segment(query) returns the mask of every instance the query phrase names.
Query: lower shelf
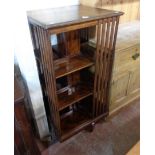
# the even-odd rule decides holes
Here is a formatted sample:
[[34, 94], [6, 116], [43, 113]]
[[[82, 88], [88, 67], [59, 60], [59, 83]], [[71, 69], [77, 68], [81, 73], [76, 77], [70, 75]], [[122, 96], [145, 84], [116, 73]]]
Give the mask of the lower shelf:
[[77, 89], [77, 87], [75, 87], [75, 92], [71, 95], [67, 95], [66, 92], [64, 93], [59, 94], [58, 96], [58, 100], [59, 110], [61, 110], [69, 106], [70, 105], [71, 105], [89, 96], [93, 94], [92, 87], [93, 86], [89, 85], [84, 84], [86, 85], [82, 84], [84, 85], [79, 85]]
[[87, 115], [77, 111], [75, 112], [71, 112], [67, 115], [66, 116], [61, 118], [61, 129], [62, 133], [61, 140], [63, 140], [67, 138], [68, 137], [69, 137], [85, 127], [91, 123], [91, 119], [90, 116]]

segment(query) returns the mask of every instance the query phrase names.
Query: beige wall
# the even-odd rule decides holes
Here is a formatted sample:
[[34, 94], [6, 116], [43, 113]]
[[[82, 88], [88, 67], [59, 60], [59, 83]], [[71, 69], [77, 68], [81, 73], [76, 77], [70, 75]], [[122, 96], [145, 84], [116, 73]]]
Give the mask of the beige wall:
[[139, 14], [140, 0], [80, 0], [80, 3], [84, 5], [92, 6], [100, 8], [109, 9], [119, 11], [123, 11], [125, 14], [121, 17], [120, 22], [122, 23], [131, 21], [139, 19]]

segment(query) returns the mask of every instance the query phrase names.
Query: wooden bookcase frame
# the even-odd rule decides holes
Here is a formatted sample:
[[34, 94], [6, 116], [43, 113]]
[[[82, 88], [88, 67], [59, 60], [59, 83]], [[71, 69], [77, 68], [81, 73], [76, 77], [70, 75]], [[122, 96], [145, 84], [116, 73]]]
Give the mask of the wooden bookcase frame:
[[[48, 103], [50, 107], [50, 111], [52, 123], [55, 128], [56, 134], [59, 138], [62, 141], [73, 135], [83, 129], [89, 126], [94, 127], [95, 122], [101, 118], [106, 118], [109, 113], [109, 91], [111, 76], [114, 57], [116, 39], [119, 21], [119, 17], [124, 13], [117, 13], [119, 14], [114, 13], [114, 15], [110, 17], [102, 17], [102, 18], [84, 22], [80, 22], [75, 24], [71, 24], [66, 26], [60, 26], [52, 28], [48, 28], [46, 29], [30, 21], [29, 22], [33, 43], [35, 55], [38, 61], [38, 69], [40, 74], [42, 74], [45, 82], [41, 81], [42, 85], [43, 92], [48, 96]], [[93, 65], [95, 65], [94, 84], [92, 92], [86, 94], [78, 98], [77, 101], [81, 100], [90, 95], [92, 95], [92, 117], [83, 121], [71, 130], [66, 131], [64, 132], [61, 126], [65, 123], [65, 118], [63, 121], [60, 117], [60, 111], [64, 108], [76, 102], [72, 101], [72, 103], [68, 103], [67, 105], [60, 107], [58, 103], [58, 99], [56, 85], [56, 79], [83, 69]], [[85, 28], [91, 27], [92, 26], [96, 26], [97, 33], [97, 41], [95, 53], [95, 61], [91, 63], [87, 63], [83, 66], [79, 66], [71, 71], [60, 74], [57, 74], [55, 71], [53, 56], [53, 51], [51, 47], [51, 35], [74, 31]]]

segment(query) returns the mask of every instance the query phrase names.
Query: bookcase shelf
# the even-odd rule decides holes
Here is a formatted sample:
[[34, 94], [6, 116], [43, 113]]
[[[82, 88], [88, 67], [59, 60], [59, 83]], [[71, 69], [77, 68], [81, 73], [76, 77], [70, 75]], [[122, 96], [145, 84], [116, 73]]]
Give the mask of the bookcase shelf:
[[71, 95], [66, 94], [69, 92], [65, 92], [58, 95], [58, 104], [59, 110], [61, 110], [81, 100], [93, 94], [93, 87], [88, 85], [86, 85], [82, 84], [84, 85], [79, 85], [76, 87], [75, 88], [75, 92]]
[[62, 135], [62, 139], [65, 139], [66, 136], [70, 134], [71, 135], [75, 133], [83, 127], [89, 124], [90, 124], [91, 120], [91, 119], [88, 115], [80, 113], [81, 112], [76, 111], [74, 112], [72, 112], [65, 117], [61, 118], [61, 125]]
[[71, 58], [66, 58], [65, 60], [67, 61], [64, 61], [58, 65], [58, 61], [57, 64], [55, 61], [56, 70], [55, 68], [55, 73], [56, 79], [67, 75], [80, 70], [90, 66], [94, 65], [94, 62], [83, 56], [79, 55]]

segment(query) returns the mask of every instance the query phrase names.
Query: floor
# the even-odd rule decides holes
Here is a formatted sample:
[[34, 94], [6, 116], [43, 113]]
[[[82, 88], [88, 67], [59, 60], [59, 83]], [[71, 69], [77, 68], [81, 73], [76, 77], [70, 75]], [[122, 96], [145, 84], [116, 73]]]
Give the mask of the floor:
[[140, 155], [140, 142], [137, 143], [137, 144], [132, 147], [126, 155]]
[[57, 143], [51, 146], [47, 149], [43, 151], [42, 155], [125, 155], [140, 139], [140, 103], [139, 99], [123, 108], [116, 113], [109, 117], [107, 121], [105, 122], [101, 121], [97, 123], [93, 132], [82, 131], [76, 135], [62, 143]]

